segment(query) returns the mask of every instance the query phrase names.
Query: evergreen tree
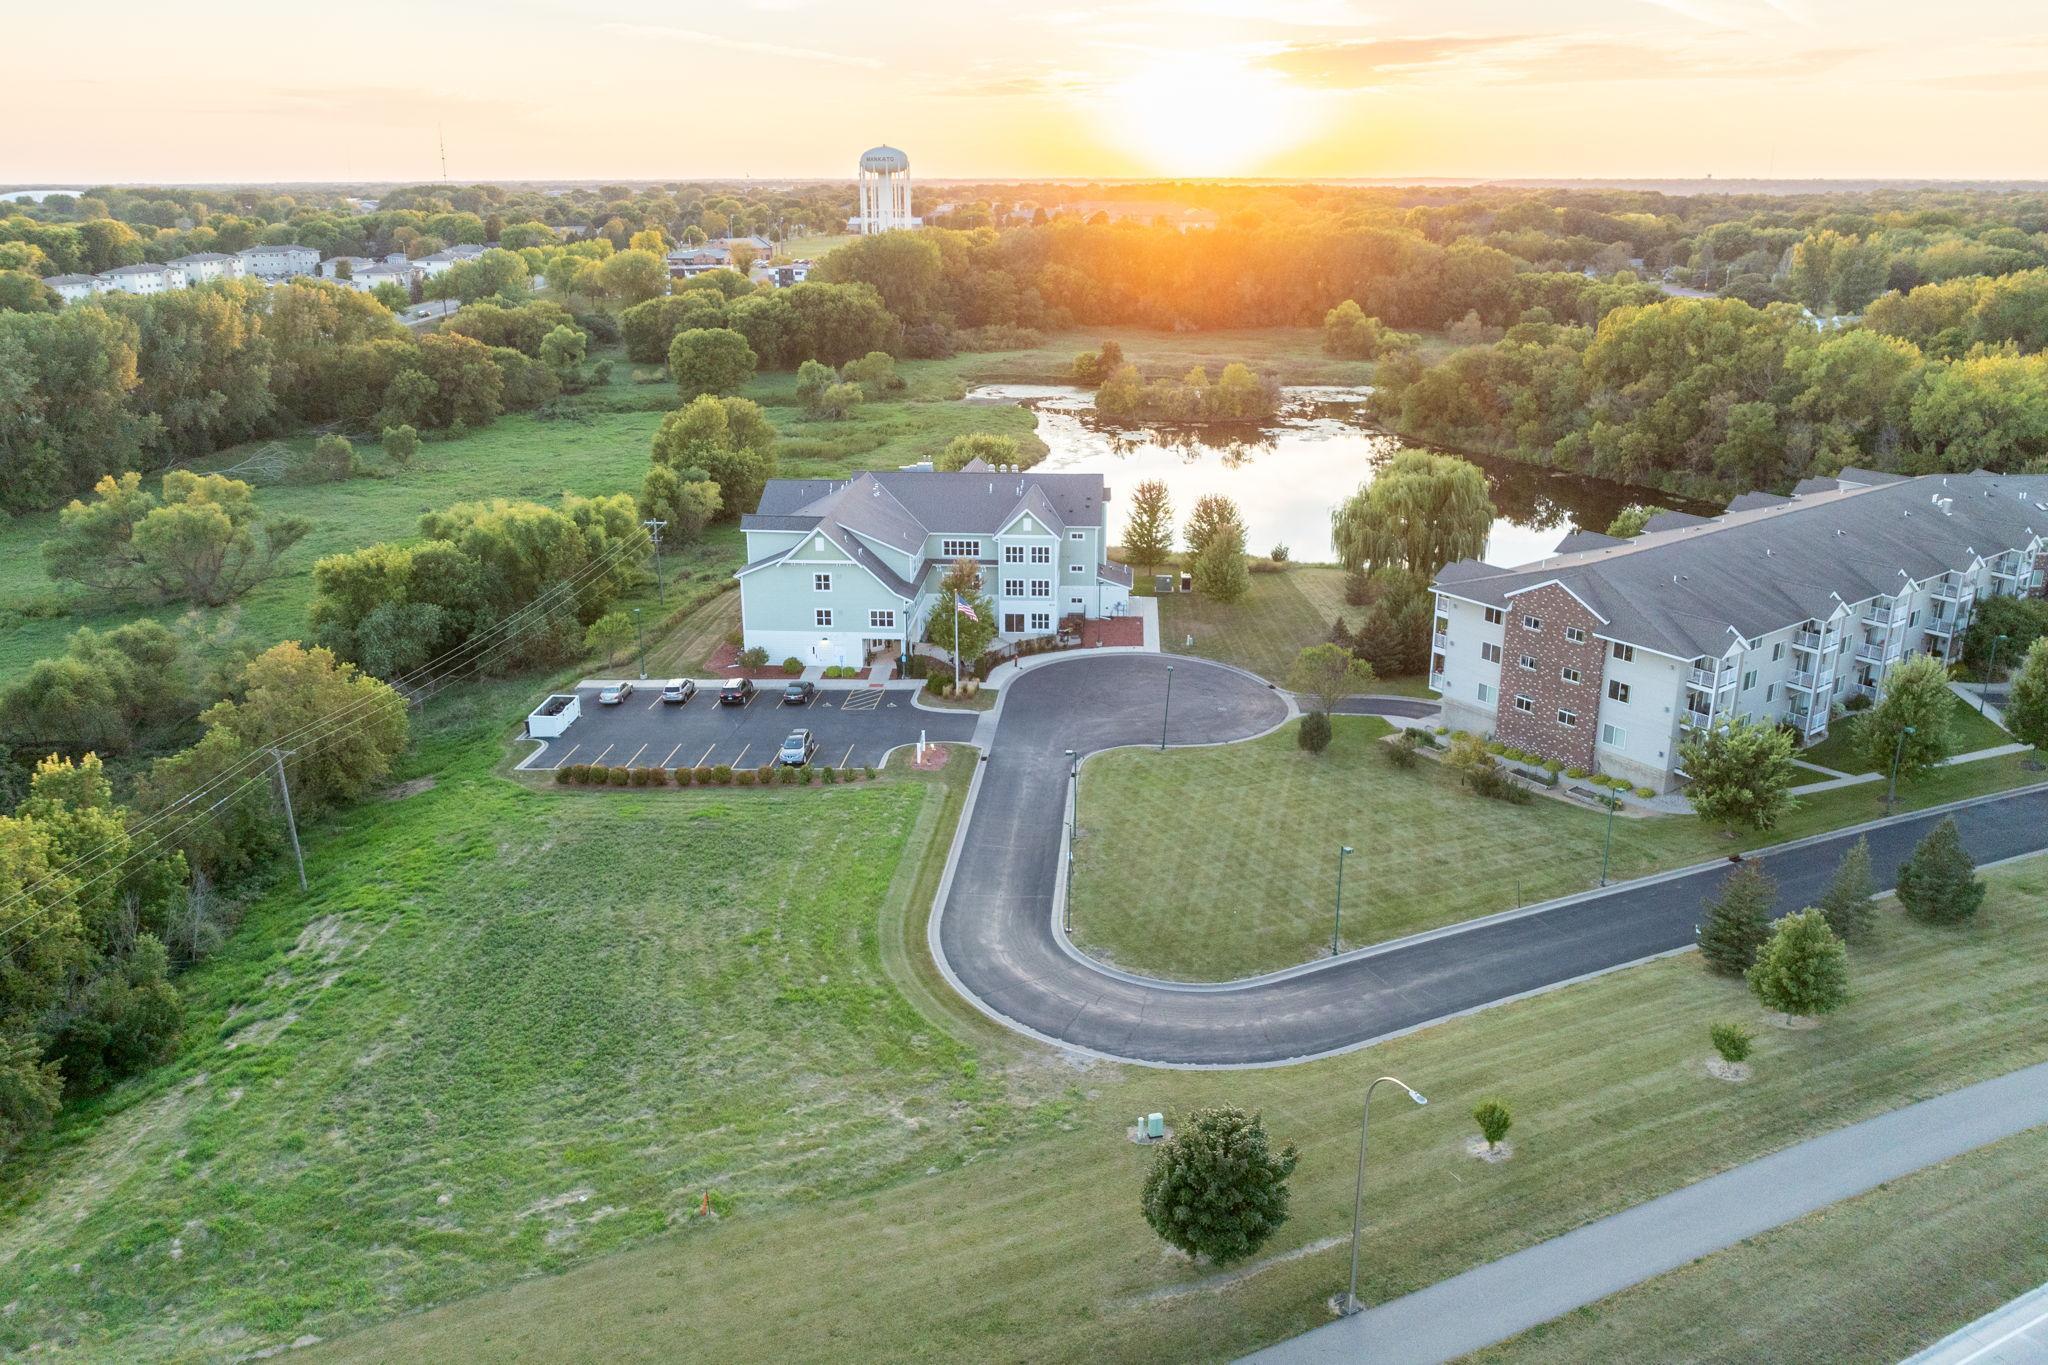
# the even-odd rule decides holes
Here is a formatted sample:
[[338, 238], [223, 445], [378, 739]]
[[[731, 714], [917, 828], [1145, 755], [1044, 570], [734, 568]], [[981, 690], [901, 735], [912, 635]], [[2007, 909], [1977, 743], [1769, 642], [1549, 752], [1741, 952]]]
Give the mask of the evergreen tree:
[[1860, 838], [1842, 858], [1832, 883], [1817, 907], [1837, 936], [1846, 942], [1853, 942], [1865, 937], [1871, 926], [1876, 888], [1872, 874], [1867, 839]]
[[1946, 818], [1920, 842], [1898, 877], [1897, 895], [1909, 914], [1928, 923], [1960, 923], [1972, 917], [1980, 907], [1985, 893], [1984, 883], [1975, 876], [1975, 864], [1963, 847], [1953, 817]]
[[1698, 933], [1699, 948], [1710, 969], [1722, 975], [1739, 976], [1748, 971], [1769, 934], [1769, 915], [1777, 895], [1776, 883], [1756, 863], [1745, 863], [1722, 881], [1719, 898], [1705, 903], [1706, 918]]
[[1299, 748], [1312, 754], [1321, 754], [1326, 750], [1332, 740], [1332, 726], [1328, 713], [1313, 710], [1303, 715], [1297, 726], [1297, 743]]
[[1780, 920], [1746, 975], [1751, 988], [1765, 1007], [1786, 1015], [1812, 1017], [1835, 1011], [1847, 996], [1846, 950], [1829, 926], [1824, 913], [1810, 907]]
[[1143, 1185], [1142, 1206], [1145, 1218], [1162, 1239], [1191, 1255], [1205, 1255], [1220, 1265], [1255, 1253], [1288, 1218], [1289, 1194], [1286, 1182], [1298, 1163], [1294, 1146], [1274, 1154], [1260, 1116], [1229, 1105], [1193, 1113], [1181, 1130], [1163, 1144]]
[[1214, 539], [1195, 558], [1193, 572], [1195, 589], [1211, 601], [1228, 604], [1241, 600], [1250, 589], [1250, 575], [1245, 561], [1243, 528], [1233, 521], [1218, 529]]

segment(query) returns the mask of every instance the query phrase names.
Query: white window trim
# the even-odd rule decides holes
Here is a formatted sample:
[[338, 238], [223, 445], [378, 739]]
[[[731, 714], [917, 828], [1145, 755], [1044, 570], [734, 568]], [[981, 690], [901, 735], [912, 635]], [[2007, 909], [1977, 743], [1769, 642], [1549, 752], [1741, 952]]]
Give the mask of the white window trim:
[[1524, 695], [1517, 694], [1515, 698], [1515, 709], [1528, 714], [1534, 714], [1534, 699]]
[[1522, 618], [1522, 625], [1524, 629], [1533, 632], [1540, 632], [1542, 628], [1541, 618], [1526, 613]]
[[1601, 744], [1606, 747], [1621, 749], [1627, 748], [1627, 732], [1621, 728], [1609, 723], [1602, 726]]
[[827, 571], [813, 574], [813, 591], [828, 592], [832, 590], [832, 575]]
[[828, 608], [815, 609], [814, 616], [814, 625], [819, 628], [832, 628], [834, 623], [832, 610]]
[[1576, 728], [1578, 718], [1577, 713], [1568, 709], [1560, 708], [1556, 715], [1558, 723], [1569, 728]]
[[1583, 677], [1579, 670], [1565, 665], [1560, 670], [1560, 677], [1566, 684], [1577, 685], [1582, 683]]
[[1580, 627], [1565, 627], [1565, 637], [1568, 642], [1578, 644], [1584, 643], [1586, 639], [1586, 632]]

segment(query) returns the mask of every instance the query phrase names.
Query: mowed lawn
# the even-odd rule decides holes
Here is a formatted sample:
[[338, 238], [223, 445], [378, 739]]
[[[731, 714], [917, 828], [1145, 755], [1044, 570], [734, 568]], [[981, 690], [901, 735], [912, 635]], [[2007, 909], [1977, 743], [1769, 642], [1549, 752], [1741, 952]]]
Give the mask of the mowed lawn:
[[[1889, 757], [1875, 763], [1863, 751], [1859, 731], [1860, 715], [1853, 714], [1834, 720], [1826, 741], [1799, 752], [1798, 757], [1804, 761], [1846, 773], [1859, 773], [1888, 770]], [[1948, 698], [1950, 705], [1950, 726], [1954, 753], [1964, 754], [2012, 743], [2013, 737], [1979, 712], [1977, 708], [1951, 693]]]
[[526, 788], [493, 773], [510, 687], [474, 716], [456, 695], [412, 771], [439, 776], [432, 790], [364, 806], [308, 834], [309, 897], [288, 883], [258, 905], [220, 956], [181, 980], [190, 1006], [186, 1046], [177, 1060], [96, 1103], [73, 1108], [54, 1137], [11, 1159], [0, 1195], [0, 1351], [61, 1348], [83, 1357], [222, 1356], [335, 1331], [557, 1268], [686, 1225], [706, 1195], [727, 1216], [833, 1199], [980, 1156], [1034, 1120], [1035, 1099], [1015, 1078], [980, 1076], [973, 1051], [928, 1021], [889, 983], [876, 930], [879, 907], [906, 900], [949, 827], [955, 779], [900, 778], [829, 789], [590, 793]]
[[2042, 1237], [2042, 1210], [2048, 1207], [2048, 1128], [2036, 1128], [1895, 1181], [1635, 1287], [1471, 1357], [1485, 1365], [1575, 1365], [1590, 1360], [1628, 1360], [1860, 1362], [1901, 1360], [2048, 1279], [2048, 1238]]
[[[1217, 603], [1195, 593], [1172, 593], [1157, 597], [1163, 648], [1168, 651], [1235, 665], [1282, 684], [1302, 648], [1326, 642], [1339, 616], [1355, 627], [1362, 610], [1344, 603], [1345, 572], [1336, 566], [1294, 564], [1282, 572], [1254, 572], [1250, 578], [1250, 591], [1238, 603]], [[1388, 694], [1434, 697], [1424, 677], [1378, 678], [1372, 691]]]
[[[2048, 861], [1997, 868], [1982, 917], [1959, 930], [1913, 925], [1886, 903], [1872, 944], [1851, 954], [1852, 1003], [1812, 1032], [1769, 1029], [1743, 985], [1711, 976], [1688, 954], [1447, 1023], [1357, 1054], [1298, 1067], [1238, 1072], [1163, 1072], [1098, 1064], [1076, 1071], [1076, 1100], [1044, 1137], [932, 1176], [913, 1176], [846, 1196], [693, 1225], [630, 1252], [394, 1323], [312, 1353], [321, 1359], [664, 1360], [681, 1353], [708, 1359], [1225, 1360], [1328, 1320], [1325, 1300], [1344, 1285], [1361, 1088], [1374, 1074], [1396, 1073], [1431, 1097], [1424, 1110], [1386, 1099], [1374, 1119], [1360, 1293], [1379, 1302], [1825, 1130], [2048, 1057], [2048, 997], [2038, 987], [2048, 947]], [[1193, 1107], [1219, 1102], [1260, 1110], [1276, 1140], [1300, 1145], [1289, 1221], [1255, 1261], [1222, 1273], [1169, 1254], [1142, 1223], [1138, 1194], [1150, 1156], [1124, 1137], [1133, 1114], [1161, 1108], [1176, 1122]], [[1707, 1026], [1717, 1019], [1741, 1019], [1759, 1030], [1755, 1080], [1737, 1087], [1709, 1077]], [[1499, 1097], [1515, 1114], [1515, 1158], [1490, 1166], [1465, 1155], [1472, 1107]], [[985, 1069], [1013, 1054], [999, 1036], [981, 1049]], [[1922, 1327], [1929, 1340], [1957, 1325], [1940, 1309]], [[1771, 1280], [1750, 1281], [1743, 1292], [1758, 1300], [1776, 1293]], [[1713, 1310], [1720, 1322], [1746, 1311], [1732, 1296]], [[958, 1026], [987, 1038], [994, 1027], [970, 1015]], [[922, 918], [902, 926], [907, 942], [923, 945]]]
[[[1424, 758], [1412, 771], [1397, 771], [1377, 749], [1390, 727], [1376, 718], [1338, 716], [1330, 749], [1318, 758], [1298, 750], [1293, 725], [1251, 743], [1166, 751], [1129, 749], [1092, 757], [1083, 764], [1074, 884], [1074, 937], [1088, 951], [1127, 969], [1186, 980], [1225, 980], [1283, 968], [1329, 953], [1334, 925], [1338, 848], [1353, 847], [1346, 869], [1341, 947], [1358, 947], [1597, 886], [1607, 822], [1601, 811], [1544, 797], [1514, 806], [1473, 796], [1444, 766]], [[1621, 817], [1614, 820], [1609, 878], [1621, 880], [1882, 815], [1882, 786], [1873, 784], [1811, 797], [1767, 835], [1747, 831], [1737, 840], [1691, 816]], [[1901, 808], [1931, 805], [2041, 780], [2019, 754], [1938, 771], [1901, 787]]]

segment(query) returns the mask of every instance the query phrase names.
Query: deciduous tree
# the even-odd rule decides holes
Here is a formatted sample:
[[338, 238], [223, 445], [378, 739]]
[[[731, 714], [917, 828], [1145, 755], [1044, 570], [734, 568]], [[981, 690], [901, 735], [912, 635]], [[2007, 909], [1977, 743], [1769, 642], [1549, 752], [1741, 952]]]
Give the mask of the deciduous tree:
[[1372, 665], [1354, 657], [1350, 651], [1335, 643], [1325, 643], [1302, 648], [1291, 667], [1286, 684], [1289, 690], [1309, 701], [1315, 711], [1328, 716], [1344, 699], [1368, 690], [1375, 680]]
[[1871, 770], [1889, 774], [1896, 759], [1898, 779], [1908, 782], [1938, 765], [1955, 752], [1951, 720], [1955, 699], [1949, 688], [1949, 667], [1944, 661], [1929, 655], [1915, 655], [1893, 665], [1885, 674], [1880, 700], [1856, 721], [1861, 757]]
[[1164, 480], [1142, 480], [1132, 491], [1130, 514], [1123, 533], [1121, 550], [1126, 561], [1137, 566], [1148, 575], [1171, 553], [1173, 536], [1172, 510], [1169, 490]]
[[1760, 830], [1771, 829], [1779, 817], [1797, 804], [1789, 793], [1796, 773], [1792, 760], [1793, 742], [1791, 735], [1774, 725], [1738, 718], [1724, 725], [1695, 731], [1680, 744], [1680, 764], [1691, 779], [1685, 793], [1701, 819], [1731, 825], [1741, 824]]
[[1789, 1016], [1814, 1017], [1836, 1011], [1847, 998], [1846, 951], [1821, 911], [1810, 908], [1780, 918], [1745, 977], [1763, 1006]]
[[1484, 474], [1470, 462], [1421, 451], [1403, 451], [1332, 514], [1333, 539], [1341, 561], [1351, 571], [1390, 565], [1432, 577], [1447, 563], [1481, 556], [1495, 515]]

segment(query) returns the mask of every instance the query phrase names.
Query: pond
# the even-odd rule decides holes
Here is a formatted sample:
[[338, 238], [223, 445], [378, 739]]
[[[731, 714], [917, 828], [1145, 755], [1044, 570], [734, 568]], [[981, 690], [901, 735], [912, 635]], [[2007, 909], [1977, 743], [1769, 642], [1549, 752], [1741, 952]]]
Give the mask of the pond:
[[[1068, 386], [988, 385], [966, 394], [968, 402], [1018, 403], [1036, 411], [1037, 432], [1050, 449], [1043, 470], [1102, 473], [1110, 483], [1114, 540], [1119, 538], [1131, 488], [1149, 478], [1167, 483], [1177, 519], [1183, 519], [1199, 496], [1216, 492], [1233, 498], [1243, 514], [1252, 554], [1283, 544], [1297, 562], [1333, 562], [1330, 511], [1398, 452], [1417, 446], [1371, 426], [1365, 414], [1366, 389], [1304, 386], [1282, 389], [1282, 409], [1275, 419], [1256, 428], [1112, 423], [1095, 415], [1091, 393]], [[1652, 490], [1554, 471], [1515, 461], [1461, 454], [1486, 474], [1497, 513], [1485, 558], [1508, 567], [1544, 557], [1573, 528], [1603, 529], [1621, 507], [1637, 501], [1708, 514], [1720, 510]]]

